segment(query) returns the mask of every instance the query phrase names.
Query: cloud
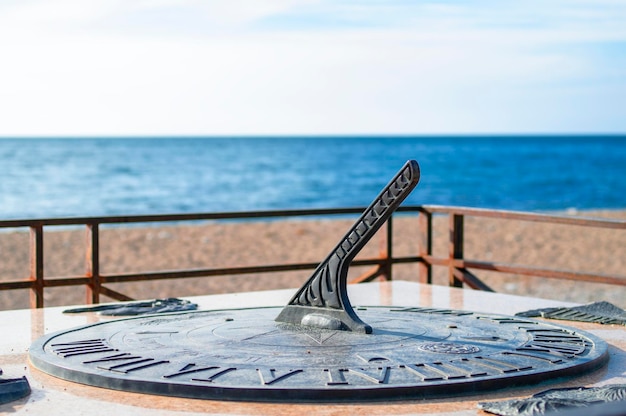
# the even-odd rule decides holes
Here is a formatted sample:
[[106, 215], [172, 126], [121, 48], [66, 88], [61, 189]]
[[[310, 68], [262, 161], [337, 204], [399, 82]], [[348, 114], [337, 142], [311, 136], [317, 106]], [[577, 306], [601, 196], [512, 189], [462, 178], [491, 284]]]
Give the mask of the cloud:
[[621, 2], [563, 1], [523, 2], [497, 1], [418, 3], [414, 2], [246, 1], [72, 1], [52, 0], [4, 3], [0, 8], [0, 46], [5, 64], [0, 69], [0, 113], [6, 117], [0, 126], [0, 135], [92, 135], [434, 133], [596, 131], [625, 131], [626, 122], [617, 108], [626, 108], [625, 27], [626, 7]]

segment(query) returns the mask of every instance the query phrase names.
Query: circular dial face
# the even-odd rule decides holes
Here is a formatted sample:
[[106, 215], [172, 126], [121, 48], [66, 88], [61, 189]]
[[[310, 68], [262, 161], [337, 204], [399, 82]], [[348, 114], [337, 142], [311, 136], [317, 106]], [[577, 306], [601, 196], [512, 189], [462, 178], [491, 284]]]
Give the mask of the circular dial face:
[[358, 307], [355, 312], [374, 329], [371, 334], [315, 328], [273, 321], [282, 309], [278, 307], [187, 312], [133, 318], [99, 323], [45, 336], [34, 343], [30, 351], [32, 363], [39, 369], [61, 378], [81, 383], [114, 389], [186, 397], [226, 400], [293, 401], [320, 401], [424, 398], [488, 390], [582, 373], [604, 364], [608, 356], [606, 343], [589, 333], [530, 319], [443, 309], [388, 307]]

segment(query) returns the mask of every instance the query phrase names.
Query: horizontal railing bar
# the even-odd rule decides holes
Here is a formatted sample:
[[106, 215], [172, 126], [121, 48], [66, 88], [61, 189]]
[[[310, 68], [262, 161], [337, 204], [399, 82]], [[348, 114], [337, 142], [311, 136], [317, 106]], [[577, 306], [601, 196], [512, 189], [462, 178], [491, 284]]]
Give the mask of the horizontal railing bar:
[[[90, 283], [90, 278], [81, 276], [75, 277], [51, 278], [43, 279], [43, 287], [76, 286], [84, 285]], [[23, 289], [31, 288], [35, 286], [35, 281], [31, 280], [19, 280], [17, 281], [4, 281], [0, 282], [0, 290]]]
[[[37, 226], [60, 226], [94, 224], [92, 223], [107, 224], [144, 223], [155, 222], [167, 222], [213, 220], [246, 219], [309, 216], [320, 216], [354, 214], [361, 214], [366, 207], [351, 207], [349, 208], [298, 209], [274, 211], [259, 211], [223, 212], [180, 214], [168, 214], [124, 216], [88, 217], [56, 218], [0, 220], [0, 228], [11, 228]], [[419, 207], [404, 207], [403, 211], [418, 211]]]
[[[364, 207], [346, 208], [298, 209], [275, 211], [258, 211], [176, 214], [93, 217], [82, 217], [35, 219], [0, 220], [0, 228], [11, 228], [40, 226], [56, 226], [81, 225], [97, 223], [102, 224], [116, 224], [205, 220], [250, 219], [286, 217], [358, 214], [363, 213]], [[464, 207], [431, 205], [421, 206], [401, 206], [395, 212], [423, 212], [466, 215], [471, 216], [563, 224], [600, 227], [605, 228], [626, 229], [626, 221], [622, 220], [564, 216], [565, 215], [546, 214]]]
[[[190, 278], [233, 275], [259, 273], [263, 273], [282, 272], [315, 269], [320, 263], [300, 263], [298, 264], [251, 266], [205, 269], [196, 269], [172, 271], [150, 272], [126, 274], [110, 275], [102, 274], [101, 279], [102, 283], [118, 283], [135, 281], [154, 280], [159, 280], [177, 278]], [[355, 266], [380, 265], [384, 263], [384, 259], [364, 259], [362, 260], [354, 260], [350, 265]]]
[[[541, 268], [503, 263], [478, 261], [474, 260], [454, 259], [451, 264], [457, 268], [479, 269], [504, 273], [525, 275], [550, 278], [579, 281], [587, 281], [595, 283], [604, 283], [622, 286], [626, 286], [626, 276], [615, 276], [593, 273], [585, 273]], [[432, 256], [424, 256], [424, 261], [428, 264], [440, 266], [450, 266], [450, 258], [440, 258]]]
[[86, 285], [92, 282], [90, 277], [78, 276], [76, 277], [50, 278], [46, 278], [44, 281], [44, 287], [59, 287], [63, 286]]
[[169, 271], [149, 272], [109, 275], [101, 274], [101, 281], [103, 284], [108, 283], [118, 283], [151, 280], [157, 280], [181, 278], [195, 278], [200, 277], [223, 276], [243, 274], [292, 271], [312, 269], [318, 265], [309, 264], [278, 265], [264, 266], [254, 266], [207, 269], [196, 269]]
[[[234, 267], [207, 269], [173, 270], [158, 272], [149, 272], [126, 274], [119, 274], [101, 275], [102, 283], [117, 283], [148, 280], [159, 280], [177, 278], [188, 278], [243, 274], [275, 272], [282, 272], [304, 270], [316, 268], [320, 263], [296, 263], [292, 264]], [[76, 276], [74, 277], [65, 277], [59, 278], [49, 277], [44, 280], [44, 287], [78, 286], [90, 283], [90, 277]], [[19, 280], [17, 281], [0, 281], [0, 290], [25, 289], [31, 288], [35, 283], [31, 280]], [[376, 258], [369, 259], [357, 259], [352, 261], [351, 266], [382, 265], [386, 259]], [[393, 263], [408, 263], [421, 261], [422, 257], [399, 257], [391, 259]]]
[[2, 290], [25, 289], [29, 289], [35, 286], [35, 281], [31, 280], [21, 280], [17, 281], [6, 281], [0, 282], [0, 291]]
[[509, 273], [559, 279], [579, 281], [587, 281], [595, 283], [601, 283], [626, 286], [626, 277], [612, 276], [602, 274], [586, 273], [548, 269], [514, 265], [504, 263], [486, 262], [467, 260], [455, 260], [453, 263], [455, 267], [464, 268], [470, 268], [495, 271], [505, 273]]
[[415, 263], [424, 261], [423, 257], [419, 256], [408, 256], [404, 257], [394, 257], [390, 259], [393, 264], [394, 264]]
[[480, 217], [530, 221], [570, 225], [587, 226], [603, 228], [620, 229], [626, 229], [626, 220], [605, 219], [582, 217], [574, 217], [562, 215], [533, 213], [514, 211], [496, 210], [477, 208], [424, 205], [419, 209], [425, 212], [447, 214], [454, 214]]
[[[90, 278], [82, 276], [75, 277], [51, 278], [43, 279], [43, 287], [76, 286], [84, 285], [90, 283]], [[35, 287], [35, 280], [18, 280], [16, 281], [4, 281], [0, 282], [0, 290], [23, 289]]]

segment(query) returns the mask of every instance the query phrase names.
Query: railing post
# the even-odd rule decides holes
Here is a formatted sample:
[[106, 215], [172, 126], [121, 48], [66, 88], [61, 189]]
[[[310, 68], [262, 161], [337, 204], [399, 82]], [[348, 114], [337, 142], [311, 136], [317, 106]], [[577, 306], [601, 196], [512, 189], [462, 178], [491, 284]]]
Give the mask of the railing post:
[[418, 264], [418, 274], [420, 282], [426, 284], [432, 284], [432, 266], [426, 258], [432, 255], [432, 213], [425, 211], [420, 211], [418, 215], [418, 225], [419, 229], [418, 244], [419, 255], [422, 259]]
[[455, 268], [453, 262], [456, 259], [463, 259], [464, 254], [463, 252], [464, 216], [459, 214], [450, 214], [449, 219], [449, 265], [448, 274], [449, 286], [454, 287], [463, 287], [463, 283], [462, 280], [458, 279], [455, 274]]
[[33, 281], [30, 291], [30, 308], [44, 308], [44, 256], [43, 233], [43, 224], [30, 226], [30, 280]]
[[86, 286], [86, 304], [95, 304], [99, 303], [99, 298], [101, 290], [99, 259], [99, 223], [91, 223], [86, 225], [86, 276], [91, 278], [91, 282]]

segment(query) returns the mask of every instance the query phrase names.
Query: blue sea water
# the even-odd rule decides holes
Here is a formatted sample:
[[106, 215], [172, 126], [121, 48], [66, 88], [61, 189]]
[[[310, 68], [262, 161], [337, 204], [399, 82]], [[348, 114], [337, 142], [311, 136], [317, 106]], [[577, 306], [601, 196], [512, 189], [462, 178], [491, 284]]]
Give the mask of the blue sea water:
[[394, 137], [256, 138], [8, 139], [0, 139], [0, 219], [149, 214], [365, 206], [371, 201], [408, 159], [417, 159], [421, 168], [421, 182], [405, 204], [435, 204], [532, 211], [548, 211], [569, 209], [626, 209], [626, 137], [541, 137], [537, 136], [487, 137], [445, 137]]

